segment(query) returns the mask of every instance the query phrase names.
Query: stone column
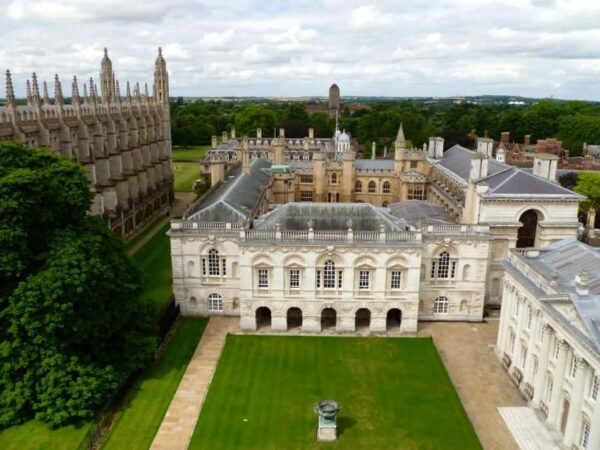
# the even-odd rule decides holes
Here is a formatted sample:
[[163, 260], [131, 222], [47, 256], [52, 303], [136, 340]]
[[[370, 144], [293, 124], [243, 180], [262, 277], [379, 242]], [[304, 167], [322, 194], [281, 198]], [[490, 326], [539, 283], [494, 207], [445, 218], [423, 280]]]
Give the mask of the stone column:
[[[525, 382], [533, 386], [534, 351], [535, 345], [535, 340], [539, 335], [539, 327], [542, 326], [540, 318], [541, 314], [540, 310], [532, 308], [533, 321], [533, 325], [529, 331], [529, 338], [527, 343], [528, 349], [528, 356], [525, 369], [524, 378]], [[539, 357], [538, 359], [538, 372], [539, 370]], [[528, 312], [526, 309], [526, 315]]]
[[544, 387], [544, 383], [546, 372], [547, 370], [551, 347], [551, 327], [547, 324], [543, 323], [541, 326], [543, 327], [543, 338], [538, 363], [538, 371], [535, 377], [533, 387], [534, 385], [534, 395], [531, 402], [534, 407], [539, 407], [539, 403], [542, 398]]
[[507, 289], [510, 284], [506, 283], [504, 291], [505, 295], [501, 307], [501, 313], [500, 317], [499, 328], [496, 347], [497, 347], [497, 353], [501, 358], [506, 351], [506, 337], [509, 328], [510, 310], [512, 307], [512, 302], [513, 292], [511, 292]]
[[569, 346], [566, 341], [562, 340], [559, 343], [559, 354], [555, 368], [556, 367], [553, 377], [553, 387], [551, 399], [549, 407], [548, 422], [552, 426], [557, 427], [559, 418], [560, 404], [563, 383], [564, 383], [567, 355]]
[[566, 428], [563, 442], [565, 446], [569, 448], [574, 444], [580, 424], [579, 421], [579, 417], [581, 413], [581, 407], [583, 399], [584, 390], [587, 384], [585, 384], [588, 365], [584, 359], [575, 355], [576, 373], [572, 391]]

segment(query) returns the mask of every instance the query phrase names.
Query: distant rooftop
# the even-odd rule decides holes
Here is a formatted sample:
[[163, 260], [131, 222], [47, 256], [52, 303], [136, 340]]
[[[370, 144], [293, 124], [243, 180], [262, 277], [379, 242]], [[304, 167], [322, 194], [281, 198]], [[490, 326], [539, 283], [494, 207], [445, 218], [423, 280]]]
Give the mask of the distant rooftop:
[[453, 224], [455, 223], [443, 206], [433, 204], [420, 200], [409, 200], [402, 202], [396, 203], [389, 205], [390, 213], [395, 217], [405, 220], [410, 225], [415, 227], [418, 223], [435, 225], [440, 224]]

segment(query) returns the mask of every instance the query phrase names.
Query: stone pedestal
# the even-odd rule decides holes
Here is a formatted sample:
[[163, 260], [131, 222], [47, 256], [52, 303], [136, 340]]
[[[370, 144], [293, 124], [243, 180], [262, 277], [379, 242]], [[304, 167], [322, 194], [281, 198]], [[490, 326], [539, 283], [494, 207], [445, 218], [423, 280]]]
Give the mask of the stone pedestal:
[[330, 425], [332, 424], [324, 424], [320, 418], [317, 433], [317, 441], [333, 441], [337, 440], [337, 428], [336, 424]]

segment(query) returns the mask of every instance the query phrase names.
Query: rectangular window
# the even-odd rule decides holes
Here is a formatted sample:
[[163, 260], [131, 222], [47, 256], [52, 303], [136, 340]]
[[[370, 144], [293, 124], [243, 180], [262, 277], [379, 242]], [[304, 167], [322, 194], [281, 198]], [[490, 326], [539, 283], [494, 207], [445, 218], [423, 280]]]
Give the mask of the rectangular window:
[[338, 271], [338, 288], [340, 289], [342, 288], [343, 272], [344, 271], [340, 271], [342, 270]]
[[266, 269], [259, 269], [258, 272], [258, 287], [261, 288], [268, 288], [269, 284], [268, 281], [268, 270]]
[[359, 289], [363, 290], [367, 290], [370, 289], [370, 272], [368, 271], [359, 271]]
[[514, 332], [511, 332], [510, 337], [510, 353], [511, 355], [514, 353], [515, 341], [516, 338]]
[[573, 354], [571, 358], [570, 370], [570, 374], [571, 378], [575, 378], [577, 371], [577, 358]]
[[401, 271], [392, 271], [391, 274], [391, 284], [390, 289], [395, 290], [401, 289]]
[[594, 401], [598, 399], [598, 395], [600, 390], [600, 378], [598, 375], [594, 375], [592, 379], [591, 393], [591, 397]]
[[527, 319], [527, 328], [528, 330], [531, 329], [533, 318], [533, 312], [531, 307], [528, 307], [528, 309], [527, 314], [528, 312]]
[[436, 270], [436, 261], [433, 261], [431, 267], [431, 278], [435, 278]]
[[294, 269], [289, 271], [289, 285], [290, 289], [298, 289], [300, 286], [300, 271], [298, 270]]
[[300, 183], [313, 183], [313, 176], [311, 175], [301, 175], [300, 178]]
[[583, 423], [582, 427], [581, 442], [581, 448], [584, 449], [588, 449], [589, 447], [590, 435], [591, 431], [591, 427], [590, 423], [584, 420]]
[[411, 161], [410, 166], [410, 168], [414, 169], [418, 167], [418, 161]]
[[537, 356], [534, 356], [533, 361], [533, 376], [535, 377], [536, 373], [537, 375], [539, 365]]
[[202, 275], [206, 276], [206, 259], [204, 258], [202, 258]]
[[223, 311], [223, 303], [222, 299], [220, 295], [216, 295], [212, 294], [214, 295], [209, 296], [209, 311]]
[[410, 186], [408, 189], [408, 200], [423, 200], [424, 198], [424, 192], [423, 187], [419, 186]]
[[313, 200], [313, 192], [311, 191], [301, 191], [300, 194], [300, 201], [303, 202], [312, 202]]
[[324, 270], [323, 281], [323, 287], [326, 288], [330, 289], [335, 288], [335, 271], [330, 268], [326, 267]]
[[552, 396], [553, 386], [553, 381], [550, 377], [547, 382], [546, 391], [546, 401], [548, 405], [550, 404]]
[[554, 355], [554, 359], [558, 359], [560, 350], [560, 342], [557, 336], [555, 339]]
[[528, 351], [526, 347], [523, 347], [521, 350], [521, 365], [522, 369], [525, 369], [527, 358], [527, 353]]
[[321, 272], [322, 271], [318, 270], [316, 272], [316, 287], [319, 288], [321, 287]]
[[226, 276], [226, 260], [224, 257], [222, 260], [222, 275], [225, 276]]

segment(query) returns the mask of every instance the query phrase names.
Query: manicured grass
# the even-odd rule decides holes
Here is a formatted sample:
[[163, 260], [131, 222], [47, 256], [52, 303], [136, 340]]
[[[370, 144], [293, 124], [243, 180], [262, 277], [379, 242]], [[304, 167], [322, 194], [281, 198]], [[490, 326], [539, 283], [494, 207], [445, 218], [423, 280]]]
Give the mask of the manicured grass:
[[[263, 450], [358, 449], [378, 450], [397, 449], [456, 449], [465, 450], [482, 448], [435, 348], [429, 339], [240, 336], [229, 336], [191, 441], [190, 449], [220, 450], [225, 449]], [[341, 403], [342, 411], [338, 417], [339, 439], [334, 443], [316, 443], [317, 416], [312, 409], [317, 400], [334, 399]]]
[[175, 177], [174, 186], [175, 192], [187, 192], [192, 191], [193, 186], [193, 182], [200, 177], [199, 173], [200, 169], [200, 165], [197, 163], [186, 163], [181, 162], [177, 163], [174, 163], [174, 179]]
[[180, 147], [174, 147], [172, 151], [172, 157], [173, 161], [181, 161], [198, 162], [210, 149], [209, 144], [204, 146]]
[[134, 262], [144, 275], [144, 288], [141, 296], [142, 299], [151, 301], [157, 308], [157, 314], [161, 313], [169, 302], [172, 292], [172, 275], [170, 253], [170, 241], [166, 234], [171, 224], [165, 224], [142, 248], [138, 250], [132, 258]]
[[62, 427], [54, 430], [50, 429], [44, 424], [36, 420], [32, 420], [20, 425], [11, 427], [0, 431], [0, 449], [5, 450], [48, 450], [75, 449], [84, 439], [89, 428], [89, 424], [85, 424], [79, 427], [71, 426]]
[[147, 235], [151, 233], [156, 225], [165, 219], [165, 216], [161, 216], [154, 219], [152, 223], [148, 225], [144, 231], [129, 241], [125, 246], [126, 249], [129, 255], [132, 256], [130, 253], [132, 248], [136, 246], [138, 242], [142, 241]]
[[160, 425], [192, 355], [195, 350], [206, 325], [208, 319], [183, 318], [156, 364], [147, 369], [137, 384], [129, 391], [123, 407], [116, 415], [112, 426], [101, 448], [108, 450], [144, 450], [148, 449]]

